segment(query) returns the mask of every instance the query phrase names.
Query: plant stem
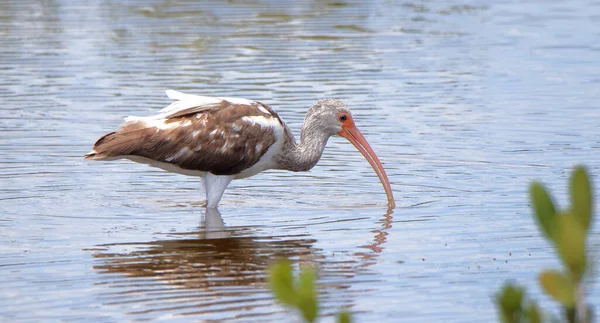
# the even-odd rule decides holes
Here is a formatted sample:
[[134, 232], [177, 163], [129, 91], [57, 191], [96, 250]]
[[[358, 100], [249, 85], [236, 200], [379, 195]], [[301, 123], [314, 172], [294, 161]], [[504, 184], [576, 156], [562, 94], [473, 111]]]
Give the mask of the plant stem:
[[564, 308], [565, 312], [565, 317], [566, 315], [567, 322], [572, 323], [576, 323], [576, 312], [575, 308], [571, 307], [573, 308]]

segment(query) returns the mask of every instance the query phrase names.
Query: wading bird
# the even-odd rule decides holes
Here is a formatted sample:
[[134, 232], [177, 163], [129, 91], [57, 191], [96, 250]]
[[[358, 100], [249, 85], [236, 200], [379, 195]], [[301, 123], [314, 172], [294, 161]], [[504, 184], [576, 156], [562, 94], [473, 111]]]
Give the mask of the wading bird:
[[319, 161], [329, 137], [337, 134], [349, 140], [362, 154], [373, 168], [382, 183], [387, 195], [389, 209], [394, 208], [395, 204], [390, 184], [384, 169], [375, 153], [355, 125], [349, 109], [341, 101], [334, 99], [320, 99], [308, 111], [303, 124], [299, 144], [292, 133], [276, 112], [266, 105], [256, 101], [236, 98], [222, 98], [191, 95], [167, 89], [167, 96], [175, 101], [155, 115], [147, 117], [127, 117], [119, 130], [105, 135], [96, 141], [92, 151], [83, 157], [88, 160], [112, 160], [124, 158], [181, 174], [201, 177], [206, 194], [206, 208], [213, 208], [217, 206], [228, 184], [234, 179], [246, 178], [268, 169], [278, 169], [294, 171], [309, 171]]

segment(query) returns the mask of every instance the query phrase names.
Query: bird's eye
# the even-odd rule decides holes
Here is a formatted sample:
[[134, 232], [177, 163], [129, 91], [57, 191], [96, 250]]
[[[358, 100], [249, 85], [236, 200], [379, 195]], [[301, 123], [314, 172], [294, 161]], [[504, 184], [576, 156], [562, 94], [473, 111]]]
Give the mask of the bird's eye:
[[345, 114], [341, 114], [339, 117], [339, 119], [341, 122], [345, 122], [348, 118], [349, 117]]

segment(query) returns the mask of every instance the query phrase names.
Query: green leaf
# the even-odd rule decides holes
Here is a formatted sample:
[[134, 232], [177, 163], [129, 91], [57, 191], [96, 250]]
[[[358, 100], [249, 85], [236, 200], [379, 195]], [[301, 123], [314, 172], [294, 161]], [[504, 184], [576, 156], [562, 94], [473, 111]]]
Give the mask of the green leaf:
[[314, 322], [317, 316], [318, 310], [318, 306], [316, 298], [315, 287], [316, 274], [313, 269], [309, 268], [304, 268], [299, 275], [299, 279], [298, 284], [296, 289], [298, 298], [297, 305], [303, 316], [306, 321], [310, 322]]
[[509, 323], [515, 322], [519, 322], [522, 314], [522, 304], [524, 296], [524, 289], [519, 286], [513, 285], [510, 283], [506, 283], [499, 294], [496, 297], [497, 303], [501, 316], [502, 322]]
[[291, 265], [289, 261], [281, 261], [274, 264], [269, 267], [269, 282], [272, 290], [278, 300], [282, 303], [288, 305], [296, 305], [296, 297], [293, 286], [293, 282], [292, 269]]
[[541, 315], [540, 311], [538, 307], [535, 303], [532, 302], [527, 306], [526, 315], [529, 323], [541, 323]]
[[538, 277], [541, 285], [546, 292], [565, 307], [570, 308], [574, 307], [575, 301], [575, 292], [573, 283], [571, 279], [567, 276], [559, 272], [555, 271], [544, 271]]
[[582, 227], [576, 219], [574, 215], [570, 213], [562, 213], [558, 218], [556, 232], [556, 241], [558, 252], [566, 266], [567, 266], [578, 282], [582, 277], [586, 267], [585, 242], [586, 234]]
[[318, 306], [315, 298], [304, 298], [300, 297], [297, 304], [298, 308], [302, 314], [303, 318], [308, 322], [314, 322], [316, 319], [318, 310]]
[[343, 312], [338, 313], [337, 318], [337, 323], [350, 323], [352, 322], [352, 318], [350, 313], [346, 311], [341, 311]]
[[572, 211], [582, 226], [585, 232], [589, 229], [592, 215], [593, 201], [591, 186], [588, 176], [584, 167], [577, 167], [574, 171], [571, 177], [570, 188]]
[[543, 186], [539, 183], [535, 182], [531, 184], [529, 192], [532, 205], [537, 221], [543, 232], [550, 240], [554, 240], [555, 232], [556, 209], [555, 208], [551, 198]]

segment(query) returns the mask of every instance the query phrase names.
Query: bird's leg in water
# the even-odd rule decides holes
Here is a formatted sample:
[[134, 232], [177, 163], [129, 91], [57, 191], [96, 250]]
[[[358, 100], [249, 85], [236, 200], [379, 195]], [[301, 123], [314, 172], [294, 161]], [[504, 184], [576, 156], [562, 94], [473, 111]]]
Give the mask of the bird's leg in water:
[[210, 172], [206, 174], [203, 180], [203, 185], [205, 189], [206, 195], [206, 208], [216, 208], [223, 195], [225, 190], [233, 178], [233, 176], [219, 175], [214, 175]]

